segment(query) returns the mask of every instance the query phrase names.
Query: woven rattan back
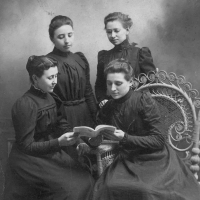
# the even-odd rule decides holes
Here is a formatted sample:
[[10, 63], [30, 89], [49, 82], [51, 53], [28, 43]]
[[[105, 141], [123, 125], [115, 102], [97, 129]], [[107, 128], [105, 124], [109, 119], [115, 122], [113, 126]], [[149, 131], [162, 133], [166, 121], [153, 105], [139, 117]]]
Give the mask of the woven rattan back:
[[195, 89], [192, 88], [192, 84], [186, 81], [184, 76], [178, 76], [174, 73], [168, 73], [164, 71], [160, 71], [155, 73], [153, 72], [148, 75], [142, 74], [134, 81], [134, 86], [135, 90], [149, 90], [157, 103], [160, 111], [162, 124], [163, 124], [163, 132], [166, 136], [167, 140], [172, 147], [176, 150], [178, 155], [188, 164], [192, 165], [191, 158], [194, 154], [191, 149], [195, 148], [199, 149], [199, 124], [197, 128], [197, 120], [200, 107], [200, 103], [199, 92]]

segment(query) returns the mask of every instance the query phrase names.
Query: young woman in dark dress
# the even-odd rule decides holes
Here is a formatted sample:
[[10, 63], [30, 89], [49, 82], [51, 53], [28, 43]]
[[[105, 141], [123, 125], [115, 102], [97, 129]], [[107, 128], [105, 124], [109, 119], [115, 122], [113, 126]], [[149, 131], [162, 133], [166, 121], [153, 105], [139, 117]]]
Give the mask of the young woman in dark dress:
[[[16, 135], [15, 138], [16, 140], [9, 156], [6, 174], [6, 179], [4, 195], [4, 200], [34, 200], [38, 199], [49, 200], [76, 200], [89, 199], [90, 192], [94, 181], [89, 172], [84, 169], [78, 161], [77, 147], [78, 141], [74, 134], [70, 125], [62, 116], [62, 112], [57, 112], [57, 107], [54, 99], [51, 95], [57, 82], [58, 69], [57, 68], [57, 62], [53, 59], [42, 56], [31, 56], [29, 59], [26, 67], [32, 84], [30, 89], [23, 96], [17, 100], [12, 109], [12, 118]], [[61, 150], [65, 146], [65, 151]]]
[[114, 12], [106, 16], [104, 20], [105, 28], [109, 40], [114, 46], [114, 48], [108, 51], [104, 50], [100, 51], [98, 55], [97, 76], [95, 86], [95, 93], [100, 107], [102, 107], [110, 97], [107, 93], [106, 82], [104, 75], [104, 70], [106, 65], [111, 61], [120, 58], [124, 58], [130, 62], [133, 69], [134, 75], [137, 76], [141, 73], [147, 73], [151, 71], [155, 71], [156, 69], [153, 63], [153, 59], [150, 52], [149, 48], [145, 47], [141, 48], [136, 47], [136, 43], [129, 43], [128, 37], [130, 29], [133, 23], [131, 19], [128, 15], [118, 12]]
[[117, 129], [113, 137], [107, 133], [107, 138], [119, 140], [119, 147], [117, 155], [112, 164], [107, 168], [96, 182], [93, 194], [93, 200], [168, 200], [199, 200], [200, 194], [200, 186], [190, 170], [176, 154], [176, 152], [166, 143], [164, 135], [162, 133], [162, 126], [158, 109], [155, 102], [148, 91], [144, 92], [130, 90], [132, 79], [131, 75], [133, 70], [129, 63], [123, 60], [118, 59], [111, 62], [105, 70], [105, 76], [109, 93], [112, 97], [102, 108], [99, 114], [99, 118], [103, 124], [115, 125]]
[[73, 23], [71, 19], [65, 16], [55, 16], [51, 21], [49, 28], [49, 35], [51, 40], [55, 46], [52, 52], [46, 56], [56, 59], [58, 62], [58, 82], [54, 89], [54, 91], [64, 106], [64, 108], [67, 119], [72, 127], [77, 126], [88, 126], [93, 127], [95, 126], [96, 112], [97, 110], [96, 103], [90, 82], [90, 70], [88, 62], [83, 53], [79, 52], [73, 54], [70, 50], [73, 44], [74, 36]]

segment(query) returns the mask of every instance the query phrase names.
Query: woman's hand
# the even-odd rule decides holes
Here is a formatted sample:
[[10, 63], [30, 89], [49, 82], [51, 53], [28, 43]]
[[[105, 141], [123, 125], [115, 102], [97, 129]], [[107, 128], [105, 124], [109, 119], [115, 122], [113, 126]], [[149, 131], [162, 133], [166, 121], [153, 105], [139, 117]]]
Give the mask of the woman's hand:
[[99, 103], [99, 107], [101, 108], [105, 105], [108, 100], [106, 99], [104, 100]]
[[90, 151], [90, 147], [85, 143], [81, 143], [77, 146], [76, 150], [77, 148], [78, 154], [79, 156], [89, 152]]
[[64, 134], [58, 138], [59, 144], [61, 146], [70, 146], [76, 143], [76, 142], [78, 138], [75, 134], [74, 136], [74, 132], [68, 132]]
[[107, 138], [111, 140], [119, 141], [122, 140], [125, 134], [126, 133], [121, 130], [117, 130], [113, 133], [112, 131], [106, 130], [107, 131], [103, 131], [102, 134]]

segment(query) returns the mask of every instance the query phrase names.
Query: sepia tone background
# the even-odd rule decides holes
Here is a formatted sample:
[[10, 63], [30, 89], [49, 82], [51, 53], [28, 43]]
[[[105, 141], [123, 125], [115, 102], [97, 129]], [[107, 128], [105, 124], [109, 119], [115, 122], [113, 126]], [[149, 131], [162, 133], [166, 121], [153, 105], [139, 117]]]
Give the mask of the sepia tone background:
[[111, 12], [119, 11], [130, 15], [133, 20], [133, 25], [130, 35], [130, 41], [138, 43], [139, 48], [145, 46], [150, 48], [153, 56], [155, 65], [160, 69], [164, 69], [168, 72], [174, 71], [179, 75], [185, 75], [187, 80], [191, 82], [200, 92], [200, 66], [200, 2], [197, 0], [100, 0], [34, 0], [30, 1], [24, 0], [0, 0], [0, 196], [3, 190], [4, 173], [7, 156], [7, 147], [9, 138], [13, 137], [13, 131], [10, 113], [13, 104], [30, 86], [28, 75], [25, 69], [27, 60], [30, 55], [43, 55], [52, 51], [53, 47], [48, 34], [48, 26], [52, 18], [57, 15], [67, 15], [74, 21], [75, 40], [72, 52], [82, 51], [89, 61], [91, 70], [91, 82], [93, 87], [96, 77], [97, 53], [103, 49], [110, 49], [112, 47], [107, 38], [104, 28], [103, 20], [105, 16]]

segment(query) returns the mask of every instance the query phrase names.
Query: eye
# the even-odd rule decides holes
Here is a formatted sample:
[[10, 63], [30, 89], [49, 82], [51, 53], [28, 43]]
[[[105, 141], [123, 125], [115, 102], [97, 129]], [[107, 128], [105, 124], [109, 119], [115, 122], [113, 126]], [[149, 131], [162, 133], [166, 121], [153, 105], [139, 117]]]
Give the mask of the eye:
[[115, 29], [114, 32], [117, 33], [121, 31], [119, 29]]
[[73, 35], [73, 33], [69, 33], [68, 36], [68, 37], [72, 37]]
[[51, 80], [55, 77], [53, 76], [48, 77], [49, 80]]
[[59, 39], [62, 39], [66, 36], [63, 34], [58, 36]]
[[115, 84], [118, 86], [122, 85], [122, 82], [116, 82]]

